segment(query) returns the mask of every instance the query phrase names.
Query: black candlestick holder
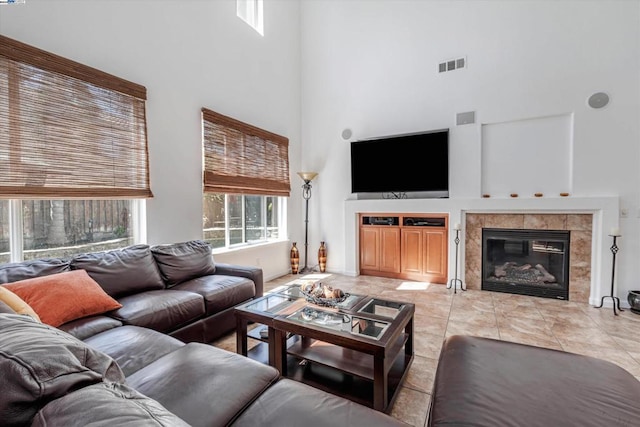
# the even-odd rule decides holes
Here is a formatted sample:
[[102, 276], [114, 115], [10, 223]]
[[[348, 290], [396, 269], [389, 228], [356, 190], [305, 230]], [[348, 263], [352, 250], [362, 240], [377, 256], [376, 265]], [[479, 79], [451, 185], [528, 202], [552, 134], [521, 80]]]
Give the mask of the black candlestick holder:
[[604, 303], [605, 298], [611, 298], [613, 302], [613, 307], [614, 315], [619, 315], [616, 311], [616, 307], [620, 312], [625, 311], [620, 308], [620, 302], [619, 298], [614, 295], [615, 274], [616, 264], [616, 255], [619, 250], [617, 243], [617, 237], [621, 237], [618, 235], [608, 235], [613, 238], [613, 243], [610, 249], [612, 253], [613, 258], [612, 265], [611, 290], [610, 295], [601, 297], [600, 305], [595, 308], [602, 308]]
[[467, 290], [463, 288], [463, 282], [458, 277], [458, 256], [460, 239], [459, 236], [460, 230], [456, 228], [456, 236], [454, 242], [456, 246], [455, 253], [455, 275], [453, 280], [452, 278], [447, 286], [449, 290], [452, 286], [456, 295], [457, 291], [457, 287], [459, 283], [461, 291]]

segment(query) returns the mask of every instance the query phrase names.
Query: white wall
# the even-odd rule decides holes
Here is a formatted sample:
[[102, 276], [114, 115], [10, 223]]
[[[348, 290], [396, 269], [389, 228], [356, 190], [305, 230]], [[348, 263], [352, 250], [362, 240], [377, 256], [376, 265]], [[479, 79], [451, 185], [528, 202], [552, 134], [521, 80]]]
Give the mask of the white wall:
[[[621, 208], [629, 209], [629, 217], [619, 221], [623, 236], [619, 241], [618, 268], [619, 296], [626, 297], [626, 289], [637, 288], [640, 271], [639, 219], [640, 101], [640, 9], [638, 1], [390, 1], [315, 1], [302, 2], [302, 134], [303, 164], [318, 171], [313, 203], [311, 246], [315, 248], [320, 240], [327, 240], [329, 271], [346, 271], [345, 260], [352, 256], [352, 235], [345, 235], [346, 199], [350, 198], [349, 143], [341, 139], [342, 130], [349, 127], [355, 133], [351, 140], [450, 127], [451, 180], [451, 208], [465, 209], [463, 199], [478, 199], [481, 194], [481, 123], [494, 123], [563, 114], [574, 114], [572, 197], [619, 196]], [[438, 75], [437, 64], [443, 60], [466, 56], [469, 68]], [[612, 102], [603, 110], [590, 109], [586, 103], [588, 97], [599, 90], [609, 93]], [[455, 126], [455, 113], [476, 111], [476, 125]], [[379, 209], [394, 211], [394, 202], [389, 202]], [[607, 242], [602, 257], [609, 257]], [[433, 204], [425, 200], [424, 211]]]
[[[0, 33], [7, 36], [143, 85], [148, 91], [147, 114], [151, 186], [155, 197], [147, 202], [148, 239], [150, 244], [182, 241], [202, 237], [202, 170], [200, 109], [205, 107], [290, 138], [290, 159], [293, 172], [298, 169], [300, 161], [300, 78], [299, 3], [282, 0], [269, 0], [264, 7], [265, 29], [263, 38], [236, 15], [236, 0], [199, 1], [195, 0], [167, 1], [147, 0], [125, 1], [103, 0], [84, 1], [62, 0], [30, 0], [22, 5], [0, 6]], [[215, 256], [221, 262], [235, 260], [250, 265], [261, 264], [268, 279], [287, 272], [288, 251], [262, 246], [250, 249], [245, 259], [234, 254]], [[289, 218], [299, 216], [301, 211], [294, 190]]]
[[[441, 128], [451, 128], [451, 196], [457, 209], [465, 209], [459, 200], [478, 198], [481, 193], [481, 124], [573, 113], [574, 121], [572, 195], [580, 197], [619, 196], [621, 206], [630, 216], [619, 221], [624, 236], [619, 240], [619, 278], [621, 291], [638, 286], [640, 246], [638, 219], [639, 208], [640, 112], [640, 9], [638, 1], [486, 1], [316, 0], [310, 1], [267, 0], [265, 4], [265, 35], [264, 39], [235, 16], [235, 0], [198, 1], [116, 0], [29, 0], [24, 5], [0, 6], [0, 33], [147, 86], [148, 129], [153, 197], [147, 204], [149, 243], [164, 243], [201, 237], [201, 198], [200, 107], [207, 107], [291, 138], [292, 195], [288, 210], [289, 236], [302, 247], [304, 206], [300, 193], [301, 180], [294, 173], [299, 170], [318, 170], [310, 203], [309, 264], [314, 264], [320, 240], [327, 241], [329, 271], [344, 272], [350, 237], [345, 235], [345, 200], [350, 197], [349, 144], [339, 136], [344, 128], [352, 128], [355, 139]], [[262, 266], [268, 279], [287, 272], [288, 245], [262, 246], [215, 257], [222, 262], [233, 261]], [[466, 55], [468, 69], [441, 74], [436, 73], [438, 61]], [[587, 97], [597, 91], [607, 91], [613, 100], [604, 110], [593, 110], [586, 106]], [[476, 111], [476, 125], [454, 126], [455, 112]]]

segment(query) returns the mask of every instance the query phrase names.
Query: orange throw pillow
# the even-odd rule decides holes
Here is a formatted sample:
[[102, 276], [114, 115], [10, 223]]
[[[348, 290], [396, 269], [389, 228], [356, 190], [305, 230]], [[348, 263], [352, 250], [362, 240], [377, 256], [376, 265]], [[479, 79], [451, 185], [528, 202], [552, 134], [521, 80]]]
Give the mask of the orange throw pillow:
[[4, 302], [8, 306], [14, 311], [18, 314], [24, 314], [28, 315], [32, 317], [36, 320], [40, 322], [40, 318], [32, 308], [23, 300], [4, 286], [0, 286], [0, 301]]
[[19, 281], [4, 285], [8, 289], [24, 300], [39, 316], [43, 323], [56, 327], [73, 320], [102, 313], [120, 308], [122, 305], [105, 293], [97, 282], [90, 277], [85, 270], [71, 271]]

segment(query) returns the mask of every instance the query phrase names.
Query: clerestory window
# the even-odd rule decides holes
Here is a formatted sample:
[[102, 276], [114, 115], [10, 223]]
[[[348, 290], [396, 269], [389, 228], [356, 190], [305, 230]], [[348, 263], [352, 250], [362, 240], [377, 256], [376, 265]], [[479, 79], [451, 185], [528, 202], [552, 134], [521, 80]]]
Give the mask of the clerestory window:
[[249, 25], [257, 31], [260, 35], [264, 36], [263, 2], [263, 0], [237, 0], [237, 16], [243, 20]]

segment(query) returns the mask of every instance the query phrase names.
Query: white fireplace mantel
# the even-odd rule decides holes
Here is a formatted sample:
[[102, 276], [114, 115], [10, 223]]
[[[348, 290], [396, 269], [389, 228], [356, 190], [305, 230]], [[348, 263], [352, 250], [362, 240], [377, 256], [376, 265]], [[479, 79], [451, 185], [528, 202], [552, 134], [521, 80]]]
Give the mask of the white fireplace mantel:
[[[570, 197], [513, 198], [431, 199], [368, 199], [364, 200], [350, 199], [345, 201], [345, 274], [353, 276], [359, 275], [359, 252], [358, 213], [443, 213], [449, 215], [449, 224], [461, 223], [464, 230], [465, 217], [466, 213], [542, 213], [546, 214], [585, 213], [593, 214], [593, 225], [590, 304], [597, 305], [601, 297], [610, 293], [612, 258], [607, 245], [611, 230], [619, 226], [619, 196], [595, 197]], [[449, 279], [454, 277], [455, 247], [453, 241], [456, 232], [450, 225], [449, 266]], [[459, 256], [460, 267], [458, 271], [459, 276], [464, 282], [464, 244], [461, 242]]]

